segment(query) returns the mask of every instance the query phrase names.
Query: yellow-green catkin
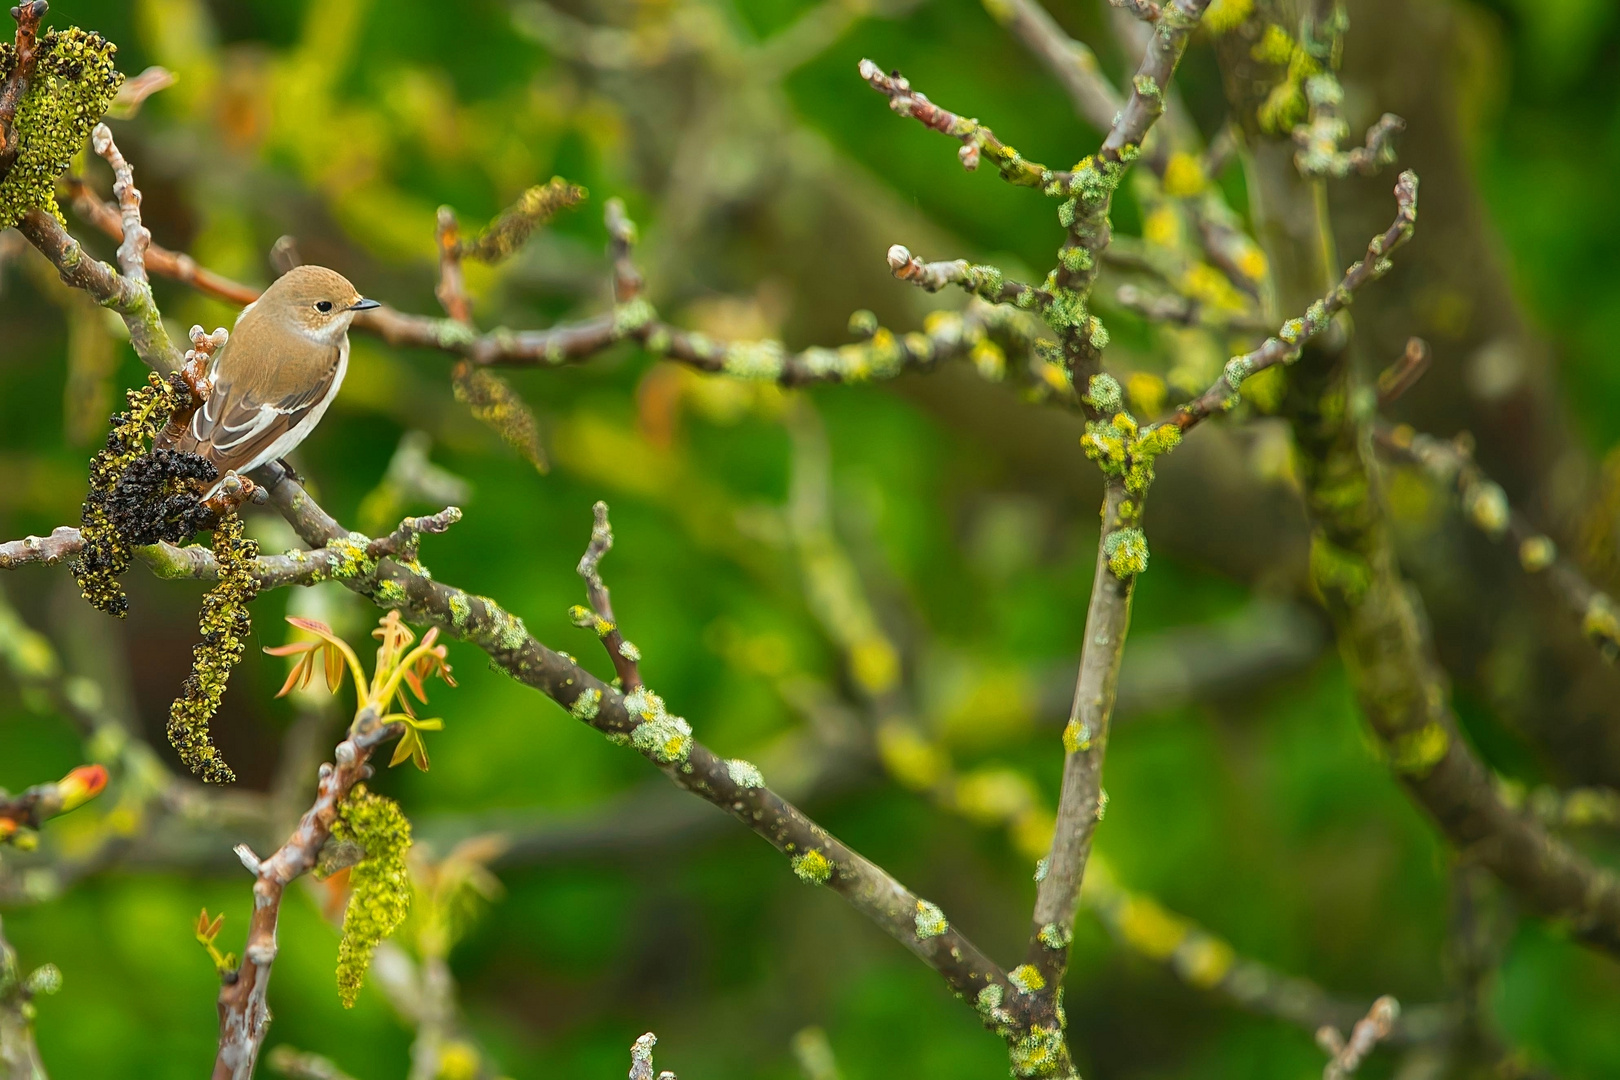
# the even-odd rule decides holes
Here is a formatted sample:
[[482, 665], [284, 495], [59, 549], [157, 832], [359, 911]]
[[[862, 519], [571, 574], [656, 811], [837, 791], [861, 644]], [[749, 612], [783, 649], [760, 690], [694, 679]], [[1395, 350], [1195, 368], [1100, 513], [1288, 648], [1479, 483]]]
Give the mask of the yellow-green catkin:
[[[44, 208], [62, 220], [54, 195], [55, 180], [67, 169], [96, 122], [104, 115], [124, 78], [114, 67], [115, 46], [96, 33], [75, 28], [47, 31], [39, 40], [36, 71], [16, 109], [15, 124], [18, 135], [17, 154], [11, 170], [0, 182], [0, 229], [15, 225], [29, 209]], [[0, 79], [9, 76], [17, 61], [13, 46], [0, 43]]]
[[491, 428], [539, 472], [545, 473], [549, 468], [540, 437], [538, 422], [524, 400], [510, 384], [495, 374], [462, 359], [452, 369], [453, 392], [457, 401], [468, 406], [474, 417]]
[[226, 688], [230, 672], [245, 652], [245, 640], [252, 628], [246, 604], [256, 596], [259, 586], [253, 567], [258, 553], [258, 542], [244, 537], [242, 519], [233, 512], [221, 520], [213, 531], [213, 548], [219, 568], [219, 582], [204, 597], [199, 623], [202, 639], [194, 648], [192, 672], [184, 682], [181, 694], [171, 707], [167, 731], [169, 739], [189, 769], [208, 783], [228, 783], [236, 778], [211, 740], [209, 726]]
[[460, 254], [465, 257], [492, 264], [505, 259], [517, 251], [534, 231], [546, 223], [558, 212], [578, 205], [586, 196], [586, 190], [554, 176], [547, 184], [531, 187], [511, 206], [502, 212], [474, 241], [461, 245]]
[[377, 945], [392, 934], [408, 917], [411, 899], [411, 885], [405, 859], [411, 844], [411, 826], [396, 801], [371, 793], [361, 784], [355, 786], [340, 807], [332, 831], [333, 840], [358, 844], [367, 854], [350, 872], [351, 893], [344, 917], [337, 968], [337, 980], [340, 997], [345, 1007], [353, 1007]]
[[85, 600], [99, 609], [123, 618], [129, 603], [117, 579], [130, 566], [131, 549], [112, 526], [109, 504], [119, 479], [134, 461], [146, 452], [148, 445], [172, 414], [180, 399], [172, 386], [155, 374], [148, 375], [148, 385], [127, 392], [128, 411], [114, 415], [104, 448], [93, 457], [90, 468], [89, 489], [81, 511], [82, 554], [70, 565]]

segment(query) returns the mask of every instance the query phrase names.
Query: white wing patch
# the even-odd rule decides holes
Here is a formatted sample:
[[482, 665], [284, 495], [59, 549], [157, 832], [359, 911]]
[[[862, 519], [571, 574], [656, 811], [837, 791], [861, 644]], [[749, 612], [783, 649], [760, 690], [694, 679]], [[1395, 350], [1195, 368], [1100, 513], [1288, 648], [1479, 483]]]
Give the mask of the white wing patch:
[[[242, 423], [235, 425], [221, 423], [215, 430], [213, 445], [218, 452], [227, 452], [244, 443], [250, 441], [269, 428], [281, 417], [288, 415], [292, 410], [279, 409], [270, 403], [265, 403]], [[222, 433], [233, 437], [221, 438]]]

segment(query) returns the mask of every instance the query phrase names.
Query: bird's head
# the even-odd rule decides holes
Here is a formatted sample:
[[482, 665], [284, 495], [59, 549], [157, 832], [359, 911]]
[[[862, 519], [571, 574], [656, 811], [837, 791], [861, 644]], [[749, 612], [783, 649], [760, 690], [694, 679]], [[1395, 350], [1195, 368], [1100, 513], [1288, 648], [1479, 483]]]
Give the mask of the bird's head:
[[334, 343], [345, 334], [356, 313], [380, 306], [377, 302], [362, 297], [353, 284], [340, 274], [324, 267], [306, 265], [293, 268], [271, 285], [254, 305], [255, 309], [281, 323], [287, 328], [324, 343]]

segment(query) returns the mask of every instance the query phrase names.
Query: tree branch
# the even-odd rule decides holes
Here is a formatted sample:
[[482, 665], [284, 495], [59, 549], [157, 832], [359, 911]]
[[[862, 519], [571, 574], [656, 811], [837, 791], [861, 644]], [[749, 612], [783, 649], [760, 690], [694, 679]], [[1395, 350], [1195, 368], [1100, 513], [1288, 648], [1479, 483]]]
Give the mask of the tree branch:
[[[308, 586], [363, 574], [383, 556], [414, 562], [422, 534], [441, 534], [462, 518], [460, 508], [450, 507], [431, 516], [407, 518], [388, 535], [373, 539], [352, 531], [317, 549], [256, 557], [255, 574], [261, 589], [291, 586]], [[161, 579], [218, 580], [219, 569], [212, 550], [202, 545], [177, 546], [161, 542], [136, 548], [134, 553]], [[59, 527], [45, 538], [31, 536], [0, 544], [0, 570], [32, 563], [53, 564], [76, 555], [84, 546], [78, 528]]]
[[859, 75], [874, 89], [888, 97], [891, 110], [903, 117], [910, 117], [927, 127], [957, 140], [962, 144], [958, 156], [964, 168], [970, 171], [976, 170], [982, 155], [987, 155], [997, 166], [1003, 178], [1015, 185], [1044, 190], [1057, 179], [1066, 175], [1025, 159], [1013, 148], [1003, 143], [991, 130], [974, 119], [964, 117], [935, 105], [923, 93], [913, 90], [908, 80], [897, 72], [886, 74], [871, 60], [862, 59], [858, 67]]
[[34, 997], [41, 993], [53, 993], [60, 987], [61, 973], [52, 965], [46, 965], [25, 976], [18, 962], [17, 953], [6, 939], [0, 921], [0, 1080], [46, 1080], [46, 1073], [33, 1035]]
[[926, 262], [915, 256], [904, 245], [891, 245], [886, 260], [896, 279], [912, 283], [928, 292], [936, 292], [950, 285], [957, 285], [970, 294], [994, 304], [1014, 304], [1024, 308], [1049, 306], [1054, 298], [1049, 292], [1006, 278], [1001, 270], [989, 265], [971, 265], [964, 259], [946, 261]]
[[[1039, 972], [1047, 995], [1054, 995], [1063, 982], [1082, 882], [1096, 824], [1103, 814], [1101, 773], [1129, 619], [1135, 575], [1122, 577], [1113, 573], [1105, 543], [1099, 547], [1070, 719], [1064, 733], [1065, 762], [1053, 841], [1039, 881], [1026, 960]], [[1104, 539], [1121, 528], [1121, 505], [1129, 498], [1122, 481], [1110, 481], [1105, 489], [1102, 532]]]
[[277, 932], [280, 905], [287, 884], [315, 868], [321, 847], [329, 837], [341, 803], [355, 784], [370, 774], [368, 759], [378, 746], [401, 733], [401, 723], [382, 724], [375, 711], [367, 707], [356, 718], [349, 735], [335, 750], [335, 764], [321, 765], [316, 798], [286, 842], [270, 856], [260, 861], [244, 844], [237, 848], [238, 857], [254, 876], [254, 905], [241, 967], [226, 976], [218, 998], [220, 1029], [218, 1050], [212, 1074], [214, 1080], [250, 1080], [271, 1018], [266, 998], [271, 969], [278, 951]]
[[1435, 480], [1456, 490], [1467, 519], [1491, 540], [1505, 539], [1513, 545], [1519, 564], [1526, 573], [1545, 577], [1550, 587], [1577, 618], [1585, 635], [1594, 643], [1605, 660], [1611, 662], [1620, 656], [1620, 606], [1605, 592], [1592, 584], [1573, 561], [1560, 553], [1554, 541], [1534, 527], [1527, 517], [1509, 502], [1505, 493], [1477, 464], [1465, 440], [1446, 441], [1380, 420], [1372, 427], [1376, 448], [1392, 460], [1417, 466]]
[[[556, 701], [575, 717], [616, 741], [630, 741], [674, 783], [732, 815], [794, 861], [796, 871], [803, 880], [827, 884], [936, 971], [971, 1003], [987, 985], [1013, 993], [1005, 973], [954, 927], [926, 937], [918, 935], [916, 918], [921, 900], [879, 867], [846, 846], [761, 782], [757, 769], [744, 762], [724, 760], [689, 735], [673, 741], [684, 744], [685, 758], [660, 759], [668, 744], [636, 737], [637, 728], [666, 721], [628, 710], [626, 693], [607, 685], [571, 660], [533, 639], [521, 621], [489, 598], [470, 595], [391, 559], [383, 559], [370, 576], [346, 580], [343, 584], [383, 606], [397, 608], [410, 620], [440, 627], [445, 633], [481, 647], [498, 667]], [[292, 478], [266, 479], [271, 502], [308, 544], [326, 544], [346, 533]]]
[[1301, 355], [1305, 345], [1329, 328], [1335, 316], [1351, 304], [1356, 290], [1369, 281], [1382, 277], [1390, 267], [1389, 256], [1413, 236], [1417, 211], [1418, 177], [1408, 170], [1400, 175], [1394, 190], [1398, 214], [1389, 228], [1371, 240], [1364, 258], [1348, 267], [1339, 283], [1300, 317], [1288, 320], [1275, 337], [1271, 337], [1253, 351], [1228, 361], [1221, 377], [1197, 397], [1178, 407], [1173, 415], [1163, 423], [1172, 424], [1185, 432], [1210, 416], [1236, 405], [1242, 383], [1255, 373], [1279, 364], [1293, 364]]

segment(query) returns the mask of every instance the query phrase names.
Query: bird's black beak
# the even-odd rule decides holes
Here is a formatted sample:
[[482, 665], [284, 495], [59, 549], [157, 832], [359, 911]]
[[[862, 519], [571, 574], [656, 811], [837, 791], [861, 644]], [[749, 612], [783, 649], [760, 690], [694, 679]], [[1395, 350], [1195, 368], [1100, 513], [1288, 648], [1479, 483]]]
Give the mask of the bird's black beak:
[[381, 303], [375, 300], [365, 298], [361, 298], [350, 306], [347, 310], [357, 312], [370, 310], [382, 307]]

